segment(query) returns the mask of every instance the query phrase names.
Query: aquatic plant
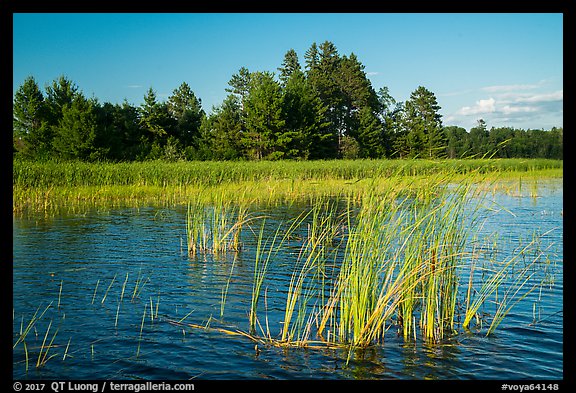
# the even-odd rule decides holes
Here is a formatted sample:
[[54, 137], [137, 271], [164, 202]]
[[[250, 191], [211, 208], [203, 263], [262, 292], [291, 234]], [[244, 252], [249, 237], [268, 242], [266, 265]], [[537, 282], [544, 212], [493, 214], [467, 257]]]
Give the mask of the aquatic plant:
[[[222, 327], [211, 317], [205, 325], [184, 322], [193, 311], [181, 318], [159, 317], [160, 300], [142, 292], [149, 280], [139, 273], [130, 300], [144, 306], [141, 320], [133, 323], [134, 340], [138, 341], [136, 357], [140, 355], [141, 344], [145, 339], [144, 325], [147, 314], [153, 324], [164, 321], [183, 327], [210, 329], [235, 336], [246, 337], [258, 344], [282, 347], [345, 348], [352, 354], [354, 349], [383, 344], [387, 331], [395, 330], [407, 341], [421, 339], [429, 343], [438, 343], [454, 334], [471, 329], [481, 318], [486, 335], [493, 334], [512, 308], [536, 289], [543, 287], [532, 270], [540, 261], [542, 253], [529, 254], [541, 234], [498, 262], [482, 263], [469, 241], [478, 227], [476, 211], [491, 204], [484, 197], [496, 187], [474, 171], [466, 182], [453, 173], [439, 172], [420, 177], [409, 177], [401, 175], [410, 165], [384, 179], [352, 181], [360, 172], [341, 172], [345, 180], [335, 181], [328, 176], [318, 184], [290, 179], [269, 181], [258, 191], [245, 188], [234, 201], [229, 196], [246, 185], [226, 183], [216, 195], [206, 188], [189, 201], [186, 219], [186, 227], [189, 255], [209, 254], [229, 270], [225, 270], [227, 278], [221, 289], [220, 316], [224, 322], [226, 299], [236, 272], [237, 258], [249, 255], [254, 258], [252, 285], [247, 314], [247, 329]], [[290, 205], [298, 217], [281, 221], [274, 228], [267, 216], [252, 213], [254, 196], [259, 192], [268, 203], [283, 203], [283, 197], [302, 196], [316, 187], [321, 189]], [[273, 308], [281, 308], [280, 325], [268, 322], [269, 302], [272, 296], [267, 292], [268, 278], [278, 256], [294, 266], [287, 287], [275, 294]], [[14, 347], [22, 345], [27, 369], [31, 350], [35, 353], [26, 337], [50, 307], [41, 312], [40, 307], [26, 325], [23, 317]], [[36, 363], [40, 367], [57, 355], [54, 350], [58, 331], [51, 322], [45, 330]], [[91, 297], [93, 305], [97, 295], [102, 306], [113, 292], [118, 272], [106, 286], [103, 294], [97, 294], [101, 279], [97, 280]], [[121, 320], [120, 315], [125, 309], [123, 301], [128, 284], [127, 272], [115, 308], [114, 328]], [[261, 228], [255, 234], [255, 250], [242, 254], [245, 238], [254, 232], [243, 230], [257, 222]], [[64, 282], [60, 281], [56, 309], [66, 307]], [[492, 314], [480, 318], [481, 308], [491, 308]], [[69, 358], [70, 337], [61, 360]], [[498, 239], [493, 239], [493, 250], [498, 250]], [[223, 174], [215, 183], [225, 183]], [[94, 341], [90, 347], [94, 356]]]
[[[302, 216], [292, 220], [290, 225], [285, 231], [280, 224], [270, 237], [264, 237], [264, 232], [266, 224], [266, 218], [262, 219], [261, 226], [258, 237], [254, 265], [254, 272], [249, 317], [249, 328], [250, 334], [256, 333], [256, 326], [259, 322], [257, 315], [259, 302], [262, 294], [262, 286], [266, 276], [271, 259], [278, 254], [286, 240], [290, 237], [301, 221]], [[269, 336], [269, 329], [265, 335]], [[285, 233], [281, 236], [283, 229]]]
[[454, 175], [463, 178], [487, 174], [515, 178], [521, 177], [528, 179], [543, 175], [561, 177], [563, 165], [561, 160], [480, 159], [438, 160], [351, 160], [309, 161], [215, 162], [178, 162], [172, 163], [160, 161], [109, 163], [100, 162], [94, 163], [73, 161], [59, 162], [39, 162], [16, 159], [13, 163], [13, 212], [18, 215], [27, 212], [42, 212], [50, 216], [63, 209], [73, 212], [84, 211], [89, 206], [140, 206], [144, 203], [159, 206], [175, 206], [200, 197], [206, 204], [223, 194], [227, 200], [242, 200], [258, 202], [287, 202], [316, 195], [348, 196], [361, 194], [368, 183], [374, 181], [385, 184], [389, 178], [398, 176], [410, 178], [415, 182], [433, 175]]
[[[52, 302], [50, 302], [39, 315], [40, 307], [38, 307], [30, 319], [25, 328], [24, 327], [24, 317], [22, 317], [19, 333], [17, 338], [13, 345], [13, 350], [20, 344], [22, 344], [25, 357], [25, 368], [27, 372], [29, 368], [29, 357], [30, 353], [28, 345], [26, 341], [29, 334], [32, 330], [36, 331], [36, 327], [40, 321], [44, 318], [45, 314], [52, 308]], [[45, 366], [48, 361], [58, 355], [54, 354], [49, 355], [50, 350], [55, 347], [54, 343], [59, 331], [59, 327], [55, 330], [49, 342], [47, 342], [52, 327], [53, 319], [50, 319], [43, 338], [42, 342], [38, 348], [38, 355], [35, 365], [36, 369]], [[57, 298], [60, 299], [61, 295], [61, 290]], [[61, 282], [60, 289], [62, 286]]]
[[[281, 326], [277, 336], [271, 332], [266, 318], [265, 329], [260, 323], [257, 313], [269, 266], [274, 256], [282, 252], [287, 236], [280, 238], [279, 228], [269, 237], [265, 239], [263, 222], [258, 236], [254, 267], [254, 279], [249, 315], [249, 331], [241, 333], [258, 343], [277, 346], [310, 346], [347, 347], [351, 354], [353, 348], [363, 348], [382, 343], [387, 330], [394, 325], [406, 340], [422, 339], [433, 344], [458, 333], [458, 328], [467, 329], [479, 308], [488, 302], [494, 302], [492, 294], [503, 288], [504, 296], [496, 300], [497, 307], [486, 333], [491, 335], [513, 306], [539, 284], [530, 283], [532, 275], [517, 275], [515, 280], [505, 286], [503, 280], [526, 249], [521, 250], [491, 273], [482, 277], [480, 292], [474, 289], [478, 282], [474, 274], [481, 268], [476, 265], [477, 256], [467, 241], [474, 238], [474, 229], [481, 227], [481, 210], [487, 206], [485, 189], [476, 186], [474, 181], [454, 182], [451, 176], [442, 174], [428, 177], [425, 187], [409, 187], [400, 176], [389, 179], [388, 187], [367, 189], [358, 199], [349, 197], [347, 208], [340, 210], [322, 198], [312, 200], [312, 207], [290, 222], [287, 233], [293, 233], [295, 228], [304, 226], [307, 236], [302, 240], [285, 296]], [[328, 273], [325, 265], [329, 255], [336, 263]], [[468, 269], [470, 275], [467, 283], [461, 284], [462, 272]]]
[[216, 256], [223, 255], [230, 251], [237, 252], [241, 250], [242, 245], [240, 241], [240, 237], [243, 227], [256, 218], [254, 217], [249, 217], [246, 203], [233, 203], [221, 194], [220, 198], [216, 198], [212, 204], [207, 204], [198, 199], [193, 202], [189, 202], [187, 211], [186, 224], [188, 251], [189, 256], [193, 257], [199, 254], [205, 254], [210, 253]]

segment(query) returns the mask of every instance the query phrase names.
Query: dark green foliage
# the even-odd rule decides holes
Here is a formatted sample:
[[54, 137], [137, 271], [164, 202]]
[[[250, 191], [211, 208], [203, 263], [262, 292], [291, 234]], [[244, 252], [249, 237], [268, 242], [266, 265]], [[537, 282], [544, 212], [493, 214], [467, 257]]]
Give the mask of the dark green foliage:
[[449, 126], [444, 128], [445, 133], [447, 141], [447, 149], [446, 151], [447, 157], [452, 159], [456, 158], [460, 158], [469, 154], [470, 148], [470, 142], [467, 131], [464, 128], [456, 126]]
[[225, 91], [238, 95], [241, 99], [241, 104], [243, 105], [244, 100], [248, 94], [250, 88], [251, 74], [249, 70], [245, 67], [241, 67], [238, 73], [233, 75], [228, 83], [231, 88], [226, 88]]
[[28, 77], [20, 88], [16, 91], [13, 103], [13, 137], [14, 149], [28, 156], [37, 157], [47, 154], [51, 151], [51, 141], [52, 137], [51, 128], [48, 124], [47, 107], [42, 93], [33, 77]]
[[327, 134], [326, 129], [330, 123], [325, 121], [325, 116], [326, 108], [321, 101], [315, 91], [307, 80], [303, 72], [299, 70], [295, 70], [287, 81], [283, 97], [283, 114], [285, 119], [285, 123], [282, 134], [280, 136], [281, 145], [286, 158], [293, 158], [306, 159], [314, 155], [314, 146], [325, 143], [321, 136]]
[[369, 106], [363, 106], [358, 113], [359, 125], [356, 134], [356, 139], [359, 145], [361, 158], [380, 158], [384, 156], [385, 146], [384, 126]]
[[70, 104], [64, 104], [62, 108], [62, 116], [58, 123], [54, 128], [54, 135], [53, 145], [54, 149], [61, 158], [68, 159], [92, 160], [104, 158], [106, 154], [106, 148], [98, 148], [95, 143], [98, 131], [98, 125], [96, 115], [94, 111], [94, 103], [86, 99], [82, 95], [77, 95]]
[[167, 104], [167, 110], [173, 121], [173, 125], [169, 130], [169, 134], [178, 140], [184, 146], [197, 145], [198, 141], [201, 124], [205, 114], [201, 106], [201, 100], [197, 98], [188, 84], [184, 82], [173, 93], [169, 98]]
[[160, 101], [152, 88], [148, 89], [140, 106], [136, 107], [126, 101], [121, 104], [99, 103], [96, 98], [87, 100], [72, 81], [63, 75], [59, 77], [41, 91], [33, 77], [28, 77], [13, 96], [13, 149], [15, 155], [41, 160], [53, 158], [66, 159], [127, 161], [160, 159], [169, 161], [186, 160], [268, 160], [289, 159], [304, 160], [344, 158], [482, 158], [563, 158], [563, 129], [541, 130], [525, 130], [506, 127], [489, 129], [483, 118], [468, 132], [463, 128], [455, 126], [444, 127], [439, 113], [440, 107], [434, 94], [421, 85], [415, 89], [406, 102], [397, 102], [386, 87], [375, 90], [364, 71], [364, 66], [355, 54], [340, 55], [332, 42], [326, 41], [319, 45], [313, 43], [304, 55], [304, 69], [302, 69], [296, 51], [292, 48], [286, 52], [277, 76], [267, 71], [251, 72], [243, 66], [228, 82], [230, 95], [207, 116], [200, 100], [185, 81], [164, 101]]
[[470, 138], [472, 149], [471, 154], [479, 156], [480, 159], [482, 155], [489, 151], [489, 133], [485, 121], [482, 119], [478, 119], [476, 127], [471, 128], [470, 133]]
[[200, 130], [201, 136], [198, 151], [191, 158], [214, 160], [226, 160], [237, 159], [241, 157], [241, 150], [240, 137], [243, 125], [242, 118], [242, 112], [240, 106], [240, 99], [234, 95], [229, 95], [219, 107], [213, 109], [212, 114], [204, 118]]
[[405, 126], [407, 148], [409, 157], [435, 158], [440, 158], [445, 155], [446, 147], [446, 139], [442, 125], [441, 116], [438, 112], [440, 109], [434, 94], [422, 86], [419, 86], [411, 95], [409, 100], [405, 104], [404, 128]]
[[284, 86], [296, 70], [297, 71], [300, 71], [301, 69], [297, 54], [294, 49], [290, 49], [285, 55], [284, 60], [281, 67], [277, 68], [280, 72], [279, 77]]
[[274, 79], [274, 74], [267, 72], [258, 72], [252, 74], [249, 87], [249, 92], [244, 104], [245, 118], [246, 129], [241, 137], [241, 140], [246, 152], [248, 158], [255, 159], [276, 159], [283, 158], [285, 154], [285, 144], [287, 140], [282, 138], [283, 129], [285, 124], [282, 114], [282, 93], [280, 85]]
[[144, 98], [144, 101], [140, 108], [140, 125], [145, 132], [146, 137], [150, 140], [151, 143], [155, 142], [160, 145], [163, 145], [167, 139], [168, 135], [168, 130], [175, 125], [174, 119], [170, 116], [167, 104], [162, 102], [158, 102], [155, 91], [150, 87]]

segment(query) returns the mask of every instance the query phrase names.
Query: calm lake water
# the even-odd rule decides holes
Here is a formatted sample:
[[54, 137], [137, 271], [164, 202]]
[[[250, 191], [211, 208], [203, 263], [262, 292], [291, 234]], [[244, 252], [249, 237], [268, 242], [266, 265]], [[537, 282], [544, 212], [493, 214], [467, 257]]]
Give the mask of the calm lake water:
[[[17, 217], [13, 219], [13, 354], [13, 379], [157, 379], [168, 380], [213, 379], [509, 379], [558, 380], [563, 378], [563, 180], [540, 182], [536, 196], [498, 193], [490, 196], [494, 202], [484, 214], [483, 226], [476, 231], [473, 247], [495, 255], [495, 259], [509, 257], [536, 238], [535, 245], [521, 257], [542, 260], [534, 274], [543, 284], [515, 305], [493, 335], [485, 336], [485, 329], [463, 332], [432, 345], [421, 340], [407, 342], [392, 329], [388, 331], [383, 345], [354, 353], [347, 363], [348, 351], [341, 349], [280, 348], [260, 346], [257, 352], [251, 339], [216, 331], [176, 325], [169, 321], [218, 326], [247, 331], [253, 278], [256, 240], [259, 224], [254, 225], [254, 234], [248, 228], [243, 235], [244, 247], [235, 260], [232, 254], [222, 258], [200, 255], [191, 259], [186, 253], [186, 207], [93, 209], [84, 214]], [[259, 314], [262, 325], [267, 315], [272, 334], [279, 333], [280, 311], [294, 268], [287, 256], [272, 261], [265, 285], [266, 302]], [[278, 220], [296, 216], [300, 210], [295, 206], [278, 208], [270, 213]], [[19, 339], [31, 321], [35, 322], [25, 337], [26, 347]], [[226, 302], [222, 302], [223, 288], [228, 284]]]

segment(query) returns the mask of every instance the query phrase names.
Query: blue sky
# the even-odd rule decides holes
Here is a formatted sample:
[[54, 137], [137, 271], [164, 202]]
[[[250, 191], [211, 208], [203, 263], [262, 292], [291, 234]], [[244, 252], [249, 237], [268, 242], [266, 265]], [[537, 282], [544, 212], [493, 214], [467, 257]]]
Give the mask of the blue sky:
[[397, 101], [405, 101], [418, 86], [424, 86], [436, 95], [445, 125], [459, 125], [469, 130], [482, 117], [489, 127], [544, 128], [563, 127], [563, 15], [559, 13], [436, 13], [410, 14], [388, 13], [194, 13], [186, 14], [122, 13], [73, 13], [51, 14], [14, 13], [13, 18], [13, 93], [27, 77], [33, 76], [42, 88], [63, 74], [75, 82], [87, 97], [96, 97], [102, 102], [120, 103], [125, 100], [136, 106], [140, 105], [148, 88], [153, 87], [161, 100], [165, 99], [183, 82], [188, 83], [208, 113], [224, 100], [230, 77], [243, 66], [252, 71], [277, 71], [287, 50], [295, 49], [303, 66], [305, 53], [312, 43], [333, 42], [341, 55], [356, 54], [376, 90], [385, 85]]

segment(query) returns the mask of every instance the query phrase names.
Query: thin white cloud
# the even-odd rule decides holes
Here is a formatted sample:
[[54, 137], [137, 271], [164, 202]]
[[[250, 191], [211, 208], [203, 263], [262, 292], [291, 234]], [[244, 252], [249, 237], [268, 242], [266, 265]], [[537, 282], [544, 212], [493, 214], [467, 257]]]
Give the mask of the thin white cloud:
[[379, 72], [367, 72], [366, 75], [369, 76], [379, 75]]
[[549, 93], [529, 95], [530, 96], [518, 97], [514, 102], [520, 102], [533, 103], [544, 102], [563, 101], [563, 89], [555, 92]]
[[498, 102], [502, 104], [517, 103], [533, 103], [554, 102], [563, 101], [563, 90], [558, 90], [558, 91], [547, 93], [525, 93], [513, 92], [495, 95]]
[[481, 88], [481, 90], [490, 93], [503, 93], [507, 92], [520, 91], [531, 90], [541, 88], [547, 84], [548, 84], [548, 80], [544, 79], [536, 83], [528, 84], [518, 84], [502, 85], [498, 85], [488, 86]]
[[505, 115], [507, 115], [521, 113], [525, 113], [536, 112], [540, 109], [539, 108], [530, 106], [520, 106], [504, 105], [499, 111]]
[[493, 93], [508, 92], [512, 91], [537, 89], [541, 85], [537, 84], [515, 84], [513, 85], [501, 85], [489, 86], [481, 88], [481, 90], [486, 92]]
[[132, 89], [136, 89], [141, 88], [144, 86], [140, 85], [128, 85], [125, 87]]
[[474, 91], [475, 90], [469, 89], [467, 90], [454, 91], [450, 92], [442, 93], [437, 94], [438, 97], [446, 97], [457, 96], [461, 95], [468, 94]]

